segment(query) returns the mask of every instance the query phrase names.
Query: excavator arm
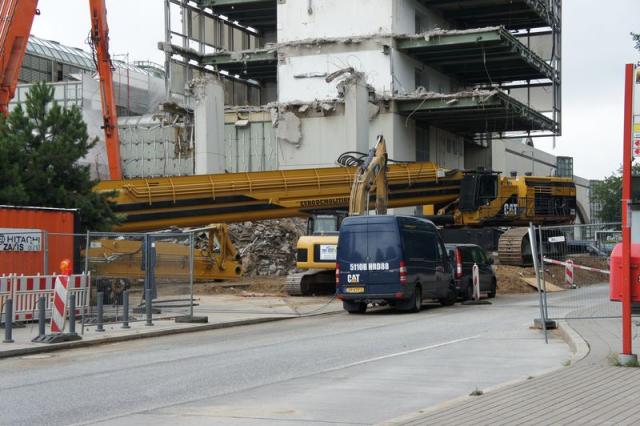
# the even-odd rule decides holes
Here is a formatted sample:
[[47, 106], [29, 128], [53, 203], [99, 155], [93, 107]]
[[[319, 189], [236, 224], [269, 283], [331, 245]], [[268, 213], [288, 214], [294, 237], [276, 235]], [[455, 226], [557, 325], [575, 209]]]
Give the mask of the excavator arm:
[[90, 39], [95, 55], [96, 66], [99, 76], [103, 118], [103, 124], [110, 176], [111, 179], [122, 179], [120, 151], [120, 144], [116, 104], [113, 83], [113, 67], [109, 52], [109, 33], [105, 0], [89, 0], [91, 17], [91, 30]]
[[376, 214], [382, 215], [386, 214], [388, 201], [387, 166], [387, 159], [386, 143], [383, 136], [379, 135], [377, 141], [376, 146], [370, 150], [366, 159], [358, 168], [352, 186], [349, 205], [349, 216], [366, 214], [369, 209], [369, 198], [372, 188], [375, 187], [376, 191], [376, 202], [375, 204]]

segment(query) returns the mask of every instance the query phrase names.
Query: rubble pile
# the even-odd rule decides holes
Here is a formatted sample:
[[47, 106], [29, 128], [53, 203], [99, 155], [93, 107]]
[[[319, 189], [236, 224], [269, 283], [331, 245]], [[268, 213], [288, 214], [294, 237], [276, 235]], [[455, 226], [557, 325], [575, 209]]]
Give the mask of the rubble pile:
[[287, 219], [268, 220], [253, 222], [245, 222], [229, 225], [230, 237], [241, 255], [242, 261], [243, 276], [263, 276], [272, 275], [282, 276], [287, 275], [295, 269], [296, 259], [296, 245], [299, 237], [305, 234], [306, 228], [306, 220], [297, 218], [285, 218]]

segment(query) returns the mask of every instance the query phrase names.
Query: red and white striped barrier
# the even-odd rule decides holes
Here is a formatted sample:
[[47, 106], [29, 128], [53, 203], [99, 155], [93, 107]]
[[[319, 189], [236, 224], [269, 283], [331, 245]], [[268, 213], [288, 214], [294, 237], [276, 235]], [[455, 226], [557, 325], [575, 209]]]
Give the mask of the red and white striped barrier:
[[5, 322], [4, 313], [4, 309], [6, 300], [11, 298], [11, 284], [13, 277], [12, 275], [6, 276], [3, 275], [0, 279], [0, 322], [3, 323]]
[[[573, 262], [571, 262], [573, 268], [578, 269], [595, 272], [597, 272], [609, 275], [611, 271], [607, 270], [603, 270], [595, 268], [579, 265], [573, 264]], [[567, 267], [567, 262], [564, 262], [552, 259], [547, 258], [543, 258], [543, 262], [547, 263], [564, 266]]]
[[50, 328], [51, 326], [51, 333], [62, 333], [64, 330], [66, 319], [66, 309], [68, 298], [68, 291], [69, 277], [61, 275], [56, 277], [54, 291], [53, 303], [52, 310]]
[[[38, 301], [40, 297], [45, 297], [45, 311], [47, 318], [51, 317], [51, 313], [56, 279], [56, 275], [17, 276], [13, 275], [8, 277], [0, 277], [0, 302], [4, 307], [4, 301], [10, 297], [13, 301], [13, 322], [18, 321], [27, 321], [37, 318], [37, 311]], [[68, 276], [68, 292], [76, 295], [76, 313], [79, 314], [89, 308], [89, 290], [90, 280], [89, 275], [81, 274]]]
[[565, 262], [566, 263], [565, 268], [565, 287], [571, 288], [575, 288], [574, 281], [574, 262], [570, 259]]
[[473, 296], [473, 300], [475, 301], [479, 301], [480, 299], [480, 288], [479, 269], [478, 265], [474, 263], [473, 267], [472, 268], [472, 274]]

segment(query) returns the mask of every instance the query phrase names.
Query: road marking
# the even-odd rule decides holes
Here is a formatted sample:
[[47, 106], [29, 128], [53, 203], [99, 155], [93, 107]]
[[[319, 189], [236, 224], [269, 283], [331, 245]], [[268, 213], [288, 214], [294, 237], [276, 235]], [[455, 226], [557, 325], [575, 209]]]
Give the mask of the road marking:
[[441, 347], [466, 341], [470, 340], [475, 339], [482, 335], [476, 335], [468, 337], [449, 341], [427, 346], [410, 350], [395, 353], [372, 358], [347, 364], [345, 365], [324, 370], [321, 373], [329, 372], [352, 367], [357, 366], [368, 363], [405, 355], [411, 354], [424, 351]]

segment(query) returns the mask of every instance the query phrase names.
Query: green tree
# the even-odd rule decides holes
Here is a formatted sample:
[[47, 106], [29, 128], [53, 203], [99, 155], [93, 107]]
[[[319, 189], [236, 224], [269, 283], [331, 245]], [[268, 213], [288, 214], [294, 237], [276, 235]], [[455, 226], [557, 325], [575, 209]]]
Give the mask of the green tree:
[[[621, 201], [622, 197], [622, 172], [621, 168], [616, 172], [600, 181], [595, 183], [592, 188], [591, 197], [592, 202], [598, 202], [602, 206], [597, 218], [606, 223], [622, 221], [622, 205]], [[632, 171], [633, 175], [640, 175], [640, 165], [634, 165]]]
[[635, 48], [639, 50], [640, 50], [640, 34], [634, 33], [632, 31], [631, 36], [632, 38], [635, 43]]
[[107, 230], [118, 220], [112, 210], [113, 204], [107, 199], [115, 194], [98, 194], [92, 191], [97, 181], [91, 179], [89, 166], [83, 166], [78, 163], [98, 141], [90, 141], [87, 131], [87, 127], [82, 118], [79, 108], [62, 109], [54, 100], [53, 88], [43, 83], [34, 85], [28, 94], [24, 108], [18, 105], [6, 119], [0, 118], [0, 203], [5, 204], [79, 209], [82, 230]]

